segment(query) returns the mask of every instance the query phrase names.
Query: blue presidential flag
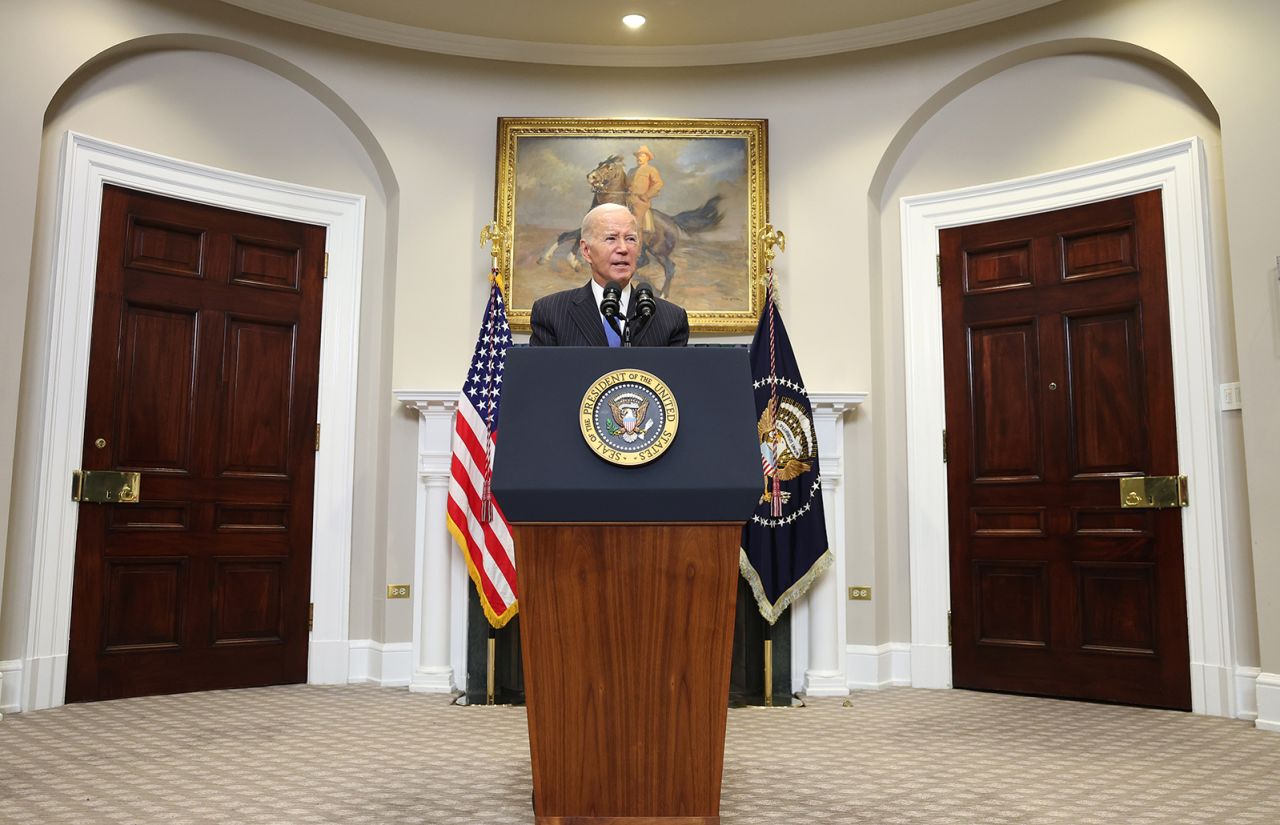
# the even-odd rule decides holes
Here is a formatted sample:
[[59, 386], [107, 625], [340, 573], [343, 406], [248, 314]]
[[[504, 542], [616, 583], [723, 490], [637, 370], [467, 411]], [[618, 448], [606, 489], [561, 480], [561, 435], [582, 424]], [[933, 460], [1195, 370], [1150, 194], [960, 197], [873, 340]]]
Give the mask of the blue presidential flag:
[[744, 526], [740, 562], [741, 573], [751, 586], [761, 614], [772, 625], [791, 603], [804, 594], [833, 561], [827, 538], [821, 490], [818, 449], [811, 405], [780, 314], [771, 291], [750, 347], [761, 467], [761, 493], [751, 520]]

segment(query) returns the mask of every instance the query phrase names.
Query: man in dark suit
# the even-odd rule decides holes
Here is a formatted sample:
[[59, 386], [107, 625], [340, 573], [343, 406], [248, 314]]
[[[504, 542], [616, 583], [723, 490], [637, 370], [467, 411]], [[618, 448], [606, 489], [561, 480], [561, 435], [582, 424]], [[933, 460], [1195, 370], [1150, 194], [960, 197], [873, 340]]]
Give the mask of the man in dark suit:
[[627, 208], [618, 204], [603, 204], [589, 211], [582, 222], [580, 253], [592, 268], [592, 280], [581, 287], [547, 295], [535, 301], [531, 311], [531, 346], [618, 346], [618, 335], [610, 329], [600, 309], [604, 287], [613, 281], [622, 291], [619, 319], [634, 325], [631, 340], [633, 346], [686, 346], [690, 334], [686, 310], [655, 296], [655, 311], [647, 323], [635, 321], [636, 308], [631, 281], [639, 252], [636, 220]]

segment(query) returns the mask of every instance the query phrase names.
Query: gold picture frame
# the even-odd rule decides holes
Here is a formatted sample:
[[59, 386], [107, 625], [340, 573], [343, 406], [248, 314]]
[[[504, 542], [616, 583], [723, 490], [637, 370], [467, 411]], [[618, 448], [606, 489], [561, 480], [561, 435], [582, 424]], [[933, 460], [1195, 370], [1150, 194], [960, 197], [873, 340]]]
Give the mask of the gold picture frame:
[[[582, 215], [597, 202], [621, 202], [649, 213], [641, 228], [643, 247], [635, 281], [649, 281], [658, 293], [687, 309], [692, 332], [737, 333], [753, 331], [764, 300], [764, 265], [759, 238], [767, 222], [767, 119], [658, 119], [498, 118], [495, 221], [506, 242], [496, 245], [501, 284], [512, 328], [527, 332], [533, 300], [543, 295], [583, 285], [590, 277], [589, 268], [577, 258], [576, 246]], [[649, 154], [644, 175], [652, 193], [654, 177], [663, 182], [647, 211], [631, 192], [642, 148]]]

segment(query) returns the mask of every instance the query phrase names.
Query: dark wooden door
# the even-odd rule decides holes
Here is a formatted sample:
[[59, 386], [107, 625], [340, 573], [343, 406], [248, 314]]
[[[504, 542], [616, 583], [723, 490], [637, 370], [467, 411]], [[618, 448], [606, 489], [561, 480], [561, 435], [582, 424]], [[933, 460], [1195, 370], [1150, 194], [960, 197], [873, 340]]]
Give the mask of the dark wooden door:
[[76, 701], [306, 681], [309, 591], [324, 229], [108, 187], [104, 188], [88, 384], [83, 469], [141, 471], [139, 504], [80, 504], [66, 699]]
[[948, 467], [954, 686], [1190, 709], [1190, 685], [1180, 510], [1125, 510], [1120, 507], [1119, 478], [1128, 475], [1175, 475], [1178, 471], [1160, 192], [1019, 218], [940, 232]]

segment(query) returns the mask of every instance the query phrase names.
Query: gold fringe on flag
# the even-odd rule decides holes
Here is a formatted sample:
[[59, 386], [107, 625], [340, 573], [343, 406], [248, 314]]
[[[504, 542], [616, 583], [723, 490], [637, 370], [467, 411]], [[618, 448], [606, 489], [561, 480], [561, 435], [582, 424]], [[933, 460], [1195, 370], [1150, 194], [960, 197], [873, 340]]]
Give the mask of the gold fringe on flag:
[[788, 607], [807, 592], [818, 578], [831, 567], [834, 561], [834, 557], [829, 548], [816, 560], [805, 575], [798, 580], [780, 596], [776, 602], [770, 602], [765, 591], [759, 575], [749, 560], [745, 549], [740, 549], [740, 573], [750, 586], [761, 614], [770, 625], [775, 624]]

